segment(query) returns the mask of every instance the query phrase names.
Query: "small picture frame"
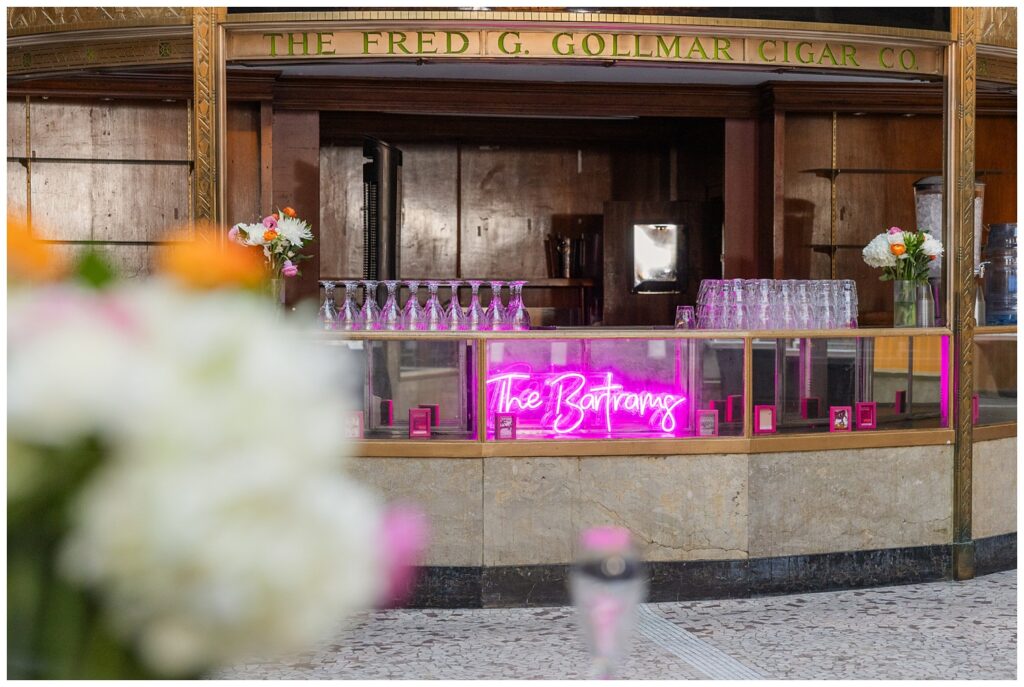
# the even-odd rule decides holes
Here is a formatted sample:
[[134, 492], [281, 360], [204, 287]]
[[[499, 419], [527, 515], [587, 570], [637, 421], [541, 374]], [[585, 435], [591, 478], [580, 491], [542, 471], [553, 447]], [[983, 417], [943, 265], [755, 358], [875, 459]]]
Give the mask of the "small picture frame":
[[394, 405], [392, 400], [388, 399], [385, 399], [380, 401], [380, 422], [381, 426], [394, 426]]
[[719, 411], [716, 409], [697, 409], [697, 436], [702, 437], [711, 437], [719, 435]]
[[857, 402], [855, 405], [856, 430], [871, 430], [877, 428], [877, 402]]
[[344, 437], [350, 439], [364, 439], [364, 415], [363, 411], [350, 411], [345, 413], [342, 425], [342, 432]]
[[517, 420], [516, 415], [511, 413], [496, 413], [494, 417], [495, 419], [495, 440], [516, 440]]
[[820, 416], [821, 408], [821, 399], [818, 397], [804, 397], [800, 399], [800, 410], [801, 418], [806, 419], [816, 418]]
[[431, 423], [430, 410], [426, 408], [409, 408], [409, 438], [431, 438]]
[[852, 431], [853, 419], [853, 409], [849, 406], [832, 406], [830, 409], [830, 418], [829, 427], [831, 432], [845, 432]]
[[753, 408], [754, 422], [753, 432], [756, 434], [772, 434], [777, 432], [776, 417], [776, 407], [773, 405], [758, 405]]
[[737, 394], [735, 395], [728, 395], [726, 402], [726, 421], [731, 422], [738, 422], [743, 420], [743, 398], [742, 394]]
[[980, 400], [978, 394], [974, 394], [972, 397], [972, 424], [978, 424], [980, 417]]
[[430, 413], [430, 417], [431, 427], [435, 427], [439, 426], [440, 420], [440, 408], [439, 404], [418, 404], [419, 408], [429, 409]]
[[898, 414], [904, 414], [907, 410], [907, 392], [904, 390], [900, 390], [895, 392], [893, 407], [894, 412]]

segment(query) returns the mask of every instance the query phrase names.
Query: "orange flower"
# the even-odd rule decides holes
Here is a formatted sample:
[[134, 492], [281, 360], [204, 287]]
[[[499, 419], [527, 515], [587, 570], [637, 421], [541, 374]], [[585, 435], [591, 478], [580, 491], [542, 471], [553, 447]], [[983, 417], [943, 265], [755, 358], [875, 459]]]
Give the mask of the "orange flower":
[[928, 257], [930, 261], [934, 261], [936, 260], [938, 256], [936, 255], [932, 255]]
[[899, 256], [906, 252], [906, 248], [904, 244], [895, 243], [890, 245], [890, 250], [894, 255]]
[[263, 237], [264, 241], [269, 242], [273, 240], [278, 236], [278, 231], [271, 229], [264, 231]]
[[289, 206], [285, 206], [281, 211], [285, 216], [292, 218], [296, 217], [296, 211]]
[[171, 244], [161, 247], [156, 256], [156, 271], [192, 288], [205, 289], [228, 287], [258, 287], [266, 277], [266, 268], [260, 251], [222, 239], [224, 229], [205, 223], [197, 226], [193, 237], [186, 229], [178, 230], [170, 236]]
[[56, 280], [66, 273], [66, 263], [57, 256], [49, 246], [35, 237], [26, 221], [20, 217], [8, 213], [7, 225], [8, 278], [19, 281], [40, 282]]

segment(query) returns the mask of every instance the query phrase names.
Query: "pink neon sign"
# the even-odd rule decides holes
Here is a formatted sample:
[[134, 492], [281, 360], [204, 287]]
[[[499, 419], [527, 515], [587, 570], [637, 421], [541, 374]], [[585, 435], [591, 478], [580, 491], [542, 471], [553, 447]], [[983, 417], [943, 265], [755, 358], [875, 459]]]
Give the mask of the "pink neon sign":
[[519, 429], [553, 433], [564, 436], [585, 436], [597, 433], [612, 437], [618, 432], [631, 434], [648, 433], [675, 435], [687, 425], [682, 414], [686, 399], [683, 394], [652, 389], [649, 385], [630, 383], [610, 371], [588, 375], [577, 372], [536, 373], [521, 371], [508, 371], [489, 376], [487, 381], [489, 416], [499, 413], [513, 413], [517, 415]]

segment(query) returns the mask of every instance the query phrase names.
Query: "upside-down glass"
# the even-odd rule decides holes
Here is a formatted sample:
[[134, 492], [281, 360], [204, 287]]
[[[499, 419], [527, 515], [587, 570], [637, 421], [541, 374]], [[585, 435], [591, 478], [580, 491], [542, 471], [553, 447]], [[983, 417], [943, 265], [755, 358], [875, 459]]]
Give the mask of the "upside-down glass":
[[469, 330], [482, 330], [490, 328], [490, 321], [486, 312], [480, 303], [479, 298], [479, 288], [483, 282], [482, 280], [468, 280], [471, 290], [471, 301], [468, 309], [466, 313]]
[[469, 329], [469, 326], [466, 314], [460, 304], [458, 291], [459, 287], [463, 283], [459, 280], [449, 280], [447, 283], [451, 291], [451, 296], [446, 314], [448, 328], [453, 331], [465, 330]]
[[405, 283], [407, 284], [410, 292], [403, 309], [403, 322], [405, 330], [421, 330], [425, 328], [424, 316], [424, 312], [418, 298], [418, 292], [420, 285], [420, 280], [407, 280]]
[[387, 299], [381, 311], [380, 322], [380, 328], [389, 331], [393, 331], [402, 329], [402, 312], [398, 305], [396, 291], [400, 282], [396, 280], [385, 280], [383, 283], [387, 290]]
[[367, 330], [375, 330], [380, 328], [380, 318], [381, 312], [376, 300], [376, 296], [379, 282], [375, 280], [363, 280], [364, 292], [362, 307], [360, 313], [362, 329]]
[[358, 286], [358, 282], [354, 280], [340, 282], [344, 285], [345, 291], [344, 299], [338, 310], [338, 318], [336, 328], [340, 330], [349, 331], [361, 328], [360, 311], [354, 299], [356, 290]]
[[318, 283], [324, 288], [324, 300], [320, 308], [318, 315], [318, 323], [321, 329], [330, 331], [336, 329], [338, 324], [338, 312], [335, 303], [335, 285], [333, 281], [326, 280], [322, 280]]
[[531, 323], [529, 314], [525, 307], [522, 296], [523, 292], [523, 288], [527, 282], [524, 280], [516, 280], [511, 282], [511, 298], [506, 311], [506, 321], [509, 329], [520, 331], [530, 330]]
[[436, 331], [446, 329], [447, 325], [445, 312], [438, 298], [438, 289], [440, 282], [436, 280], [428, 280], [427, 284], [429, 297], [427, 302], [423, 309], [425, 326], [429, 331]]
[[505, 309], [501, 300], [501, 291], [505, 281], [493, 280], [489, 282], [492, 295], [486, 312], [493, 330], [506, 329], [506, 316]]

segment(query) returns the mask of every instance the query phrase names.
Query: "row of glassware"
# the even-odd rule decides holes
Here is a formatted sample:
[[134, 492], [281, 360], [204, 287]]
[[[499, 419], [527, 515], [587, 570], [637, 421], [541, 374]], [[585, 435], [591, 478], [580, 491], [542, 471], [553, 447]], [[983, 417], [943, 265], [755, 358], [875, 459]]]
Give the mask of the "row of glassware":
[[750, 330], [779, 329], [832, 329], [857, 327], [858, 303], [856, 285], [853, 280], [799, 280], [732, 279], [728, 280], [702, 280], [698, 293], [696, 319], [698, 329], [727, 329]]
[[[489, 330], [521, 331], [530, 329], [530, 317], [523, 303], [522, 293], [526, 280], [503, 281], [497, 280], [345, 280], [339, 281], [321, 280], [325, 296], [319, 312], [319, 325], [326, 330], [371, 330], [466, 331]], [[458, 296], [458, 288], [467, 283], [472, 291], [469, 306], [463, 309]], [[481, 305], [479, 290], [484, 283], [490, 287], [492, 296], [486, 308]], [[446, 304], [441, 303], [438, 292], [442, 284], [450, 290], [450, 296]], [[409, 295], [403, 305], [399, 305], [401, 284], [408, 286]], [[377, 298], [380, 286], [385, 286], [387, 295], [383, 306], [379, 305]], [[502, 303], [501, 292], [507, 282], [511, 296], [507, 303]], [[344, 288], [344, 297], [340, 304], [336, 301], [335, 290], [339, 285]], [[419, 293], [422, 285], [426, 285], [428, 297], [425, 303], [420, 302]], [[357, 290], [361, 286], [363, 291], [361, 302], [357, 302]]]

